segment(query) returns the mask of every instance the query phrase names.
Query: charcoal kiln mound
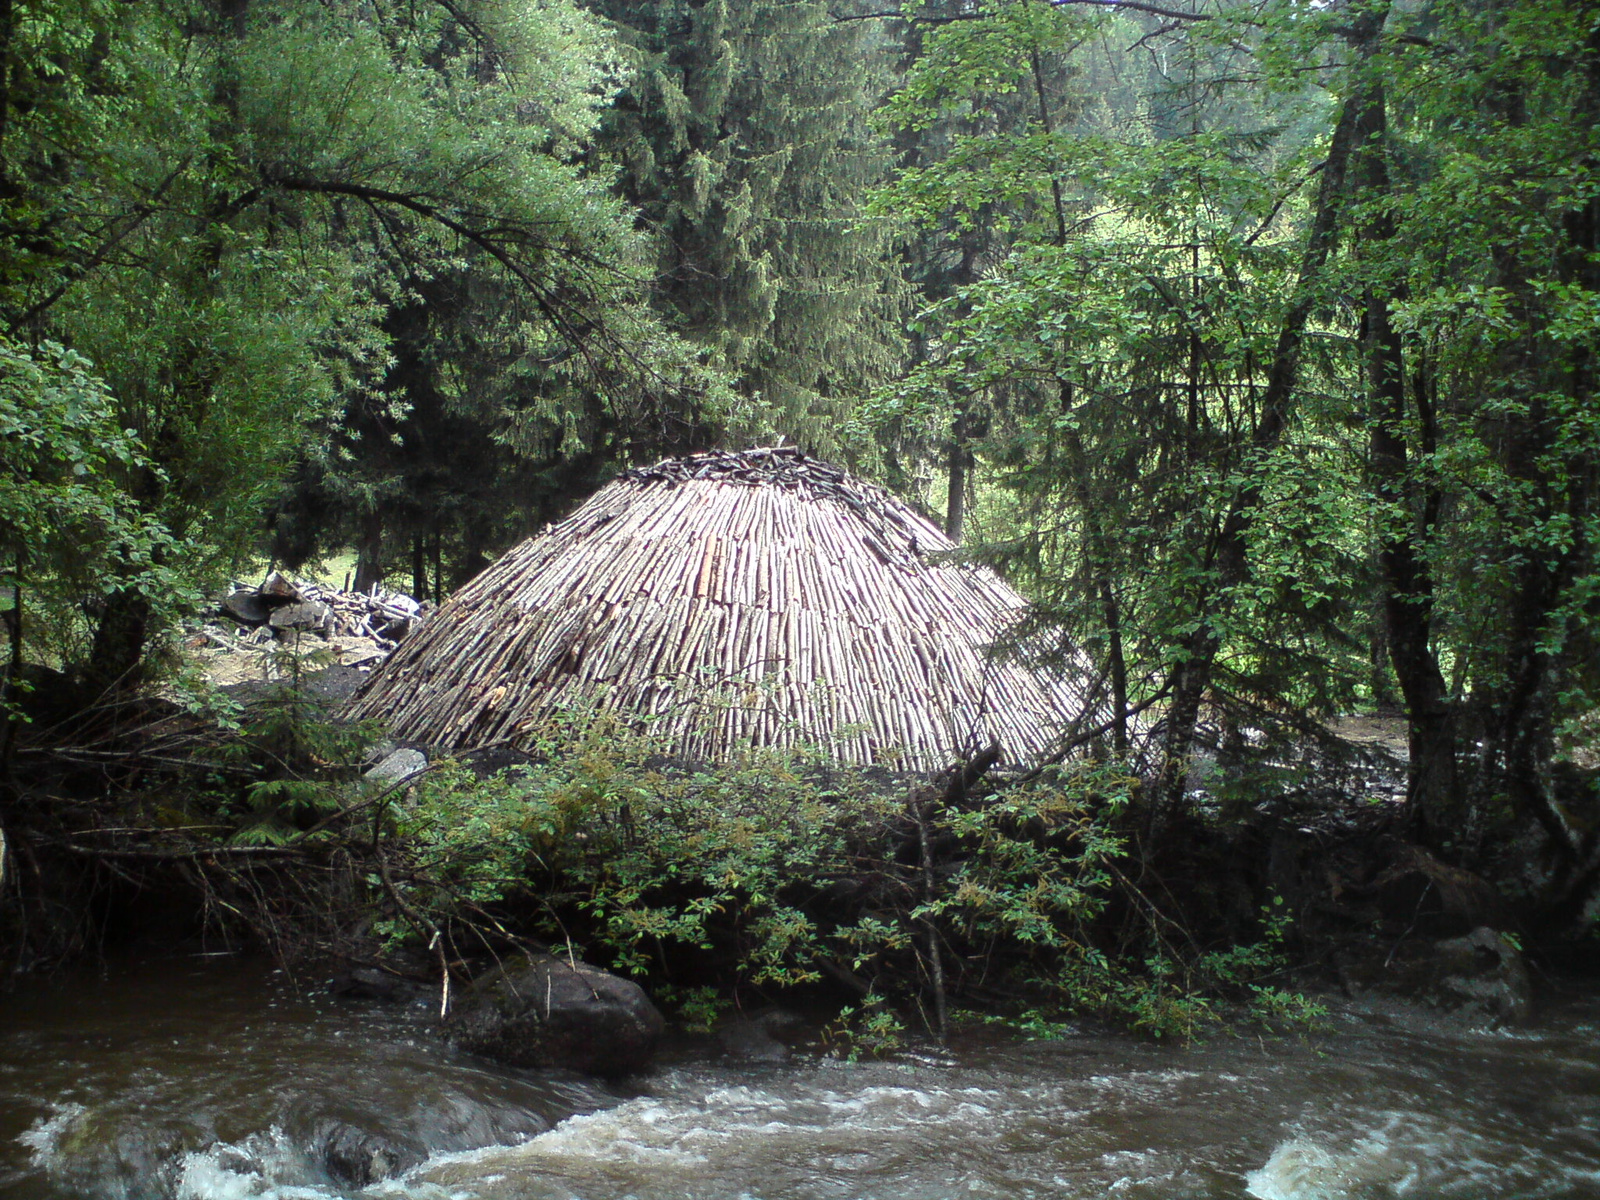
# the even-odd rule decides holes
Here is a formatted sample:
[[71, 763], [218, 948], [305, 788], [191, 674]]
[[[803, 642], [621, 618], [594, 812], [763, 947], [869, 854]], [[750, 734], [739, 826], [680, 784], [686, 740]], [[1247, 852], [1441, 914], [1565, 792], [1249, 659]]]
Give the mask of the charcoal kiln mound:
[[1025, 601], [988, 568], [962, 561], [939, 527], [885, 491], [792, 449], [696, 455], [630, 471], [601, 490], [568, 519], [516, 547], [461, 590], [406, 640], [357, 697], [350, 715], [385, 720], [396, 738], [456, 751], [495, 744], [524, 745], [558, 712], [599, 708], [622, 715], [672, 753], [696, 761], [725, 761], [746, 746], [813, 747], [840, 763], [932, 771], [995, 741], [1013, 766], [1047, 757], [1083, 704], [1081, 673], [998, 652], [1026, 611]]

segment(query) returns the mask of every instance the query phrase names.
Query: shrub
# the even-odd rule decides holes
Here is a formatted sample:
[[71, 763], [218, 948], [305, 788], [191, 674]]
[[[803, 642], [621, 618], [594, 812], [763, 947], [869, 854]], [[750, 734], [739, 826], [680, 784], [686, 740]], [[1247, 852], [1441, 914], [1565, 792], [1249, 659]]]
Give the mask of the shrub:
[[[718, 768], [669, 762], [647, 740], [604, 717], [553, 721], [534, 745], [534, 761], [485, 781], [448, 766], [430, 775], [394, 814], [393, 836], [405, 848], [408, 901], [442, 928], [474, 925], [486, 939], [514, 925], [651, 982], [659, 995], [679, 997], [688, 1020], [703, 1026], [715, 1017], [712, 996], [842, 981], [862, 993], [861, 1013], [839, 1025], [837, 1041], [857, 1052], [894, 1041], [886, 1005], [927, 1015], [932, 992], [1012, 996], [1025, 1025], [1076, 1013], [1110, 1017], [1155, 1036], [1190, 1036], [1216, 1018], [1208, 992], [1251, 998], [1278, 1016], [1293, 1008], [1258, 981], [1282, 965], [1277, 946], [1250, 946], [1222, 955], [1181, 954], [1149, 924], [1109, 930], [1104, 919], [1113, 904], [1128, 912], [1127, 845], [1118, 830], [1138, 781], [1115, 767], [1084, 763], [943, 805], [925, 783], [839, 769], [806, 754], [752, 749]], [[922, 869], [922, 836], [930, 843], [931, 874]]]

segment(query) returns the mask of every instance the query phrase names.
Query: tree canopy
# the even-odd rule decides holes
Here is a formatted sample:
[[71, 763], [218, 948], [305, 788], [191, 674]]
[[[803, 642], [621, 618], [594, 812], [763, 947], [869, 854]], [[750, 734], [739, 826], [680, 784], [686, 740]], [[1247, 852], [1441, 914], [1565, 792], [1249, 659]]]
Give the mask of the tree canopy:
[[[1155, 13], [1136, 5], [1085, 8], [1021, 0], [945, 17], [918, 8], [926, 46], [888, 111], [909, 132], [1006, 110], [1004, 128], [950, 134], [933, 160], [903, 172], [879, 201], [934, 229], [1001, 231], [991, 266], [924, 312], [925, 359], [883, 402], [894, 416], [945, 426], [953, 404], [991, 413], [980, 453], [1008, 492], [1008, 534], [988, 548], [1033, 574], [1049, 619], [1099, 646], [1119, 709], [1160, 699], [1162, 804], [1181, 804], [1198, 724], [1270, 726], [1272, 714], [1399, 699], [1411, 727], [1410, 813], [1421, 837], [1467, 856], [1491, 856], [1517, 828], [1542, 827], [1577, 892], [1594, 879], [1596, 847], [1571, 822], [1597, 802], [1594, 786], [1560, 765], [1562, 739], [1594, 710], [1596, 404], [1592, 378], [1597, 162], [1593, 111], [1600, 47], [1580, 5], [1274, 5]], [[1076, 62], [1079, 81], [1143, 74], [1142, 103], [1106, 112], [1093, 93], [1050, 86], [1061, 60]]]
[[1559, 867], [1544, 903], [1575, 912], [1600, 876], [1600, 798], [1589, 758], [1600, 664], [1600, 408], [1594, 392], [1600, 305], [1600, 32], [1575, 0], [1279, 0], [1172, 4], [1111, 0], [927, 0], [897, 6], [662, 0], [375, 0], [0, 0], [0, 274], [3, 560], [15, 662], [35, 649], [102, 688], [135, 677], [168, 603], [260, 554], [291, 563], [354, 547], [362, 583], [406, 569], [417, 591], [443, 592], [626, 467], [675, 451], [785, 439], [883, 477], [1030, 591], [1034, 642], [1094, 660], [1104, 754], [1146, 757], [1153, 828], [1192, 804], [1196, 748], [1242, 761], [1352, 706], [1396, 706], [1410, 729], [1408, 817], [1416, 837], [1478, 862], [1521, 835], [1544, 838]]
[[[649, 310], [646, 248], [585, 150], [619, 69], [608, 37], [570, 4], [378, 5], [222, 2], [161, 5], [13, 4], [5, 17], [4, 319], [14, 336], [54, 336], [91, 360], [155, 470], [128, 472], [122, 484], [138, 507], [186, 543], [185, 570], [210, 580], [259, 545], [266, 514], [292, 466], [321, 464], [338, 502], [358, 518], [378, 511], [395, 478], [381, 451], [429, 397], [487, 429], [488, 445], [596, 440], [688, 401], [717, 405], [721, 385]], [[138, 659], [146, 634], [143, 596], [110, 575], [91, 666], [103, 680], [123, 676]], [[430, 297], [456, 315], [408, 319]], [[452, 352], [474, 339], [491, 348], [465, 363]]]

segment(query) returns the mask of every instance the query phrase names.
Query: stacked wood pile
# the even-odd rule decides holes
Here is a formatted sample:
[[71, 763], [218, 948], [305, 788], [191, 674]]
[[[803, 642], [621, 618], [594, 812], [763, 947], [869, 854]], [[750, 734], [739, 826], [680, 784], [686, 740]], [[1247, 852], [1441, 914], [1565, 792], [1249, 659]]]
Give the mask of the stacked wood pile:
[[[244, 677], [272, 673], [265, 661], [284, 652], [325, 652], [338, 664], [370, 669], [389, 655], [399, 643], [431, 611], [431, 606], [397, 592], [376, 589], [370, 593], [346, 591], [273, 572], [258, 586], [236, 581], [218, 603], [217, 616], [229, 618], [225, 626], [209, 620], [191, 630], [192, 649], [208, 651], [211, 656], [253, 655], [264, 660], [261, 671], [233, 672]], [[225, 682], [237, 682], [230, 673]]]
[[293, 630], [311, 630], [323, 636], [364, 637], [385, 651], [391, 651], [425, 613], [426, 605], [406, 595], [379, 589], [366, 593], [340, 590], [273, 572], [256, 588], [236, 582], [221, 602], [222, 612], [246, 627], [267, 626], [281, 634]]
[[635, 717], [668, 747], [690, 759], [721, 761], [742, 744], [818, 747], [841, 762], [928, 771], [998, 740], [1011, 764], [1045, 756], [1081, 706], [1085, 683], [1074, 674], [1045, 672], [991, 652], [1026, 611], [1023, 599], [987, 568], [959, 562], [940, 528], [882, 490], [788, 448], [701, 455], [628, 472], [596, 495], [571, 518], [515, 548], [456, 595], [388, 660], [357, 696], [350, 715], [386, 719], [397, 738], [456, 750], [526, 738], [558, 710], [598, 706]]

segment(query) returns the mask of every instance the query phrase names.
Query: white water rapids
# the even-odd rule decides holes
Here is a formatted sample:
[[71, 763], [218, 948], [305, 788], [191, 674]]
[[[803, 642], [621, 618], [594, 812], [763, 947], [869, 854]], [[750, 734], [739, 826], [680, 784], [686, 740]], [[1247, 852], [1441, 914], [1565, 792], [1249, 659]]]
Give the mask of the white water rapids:
[[[1468, 1030], [1372, 1010], [1346, 1010], [1319, 1040], [1218, 1037], [1200, 1048], [1154, 1046], [1099, 1032], [1039, 1043], [977, 1036], [893, 1062], [849, 1064], [804, 1055], [782, 1065], [720, 1061], [709, 1046], [680, 1045], [654, 1073], [615, 1090], [577, 1077], [502, 1070], [458, 1055], [390, 1012], [288, 992], [280, 979], [231, 963], [194, 960], [20, 991], [0, 1001], [0, 1197], [13, 1200], [318, 1200], [359, 1196], [411, 1200], [926, 1200], [1137, 1197], [1152, 1200], [1346, 1200], [1600, 1197], [1600, 996], [1572, 996], [1549, 1007], [1538, 1028], [1517, 1033]], [[315, 1148], [331, 1120], [412, 1148], [414, 1164], [401, 1175], [360, 1189], [336, 1183]]]

